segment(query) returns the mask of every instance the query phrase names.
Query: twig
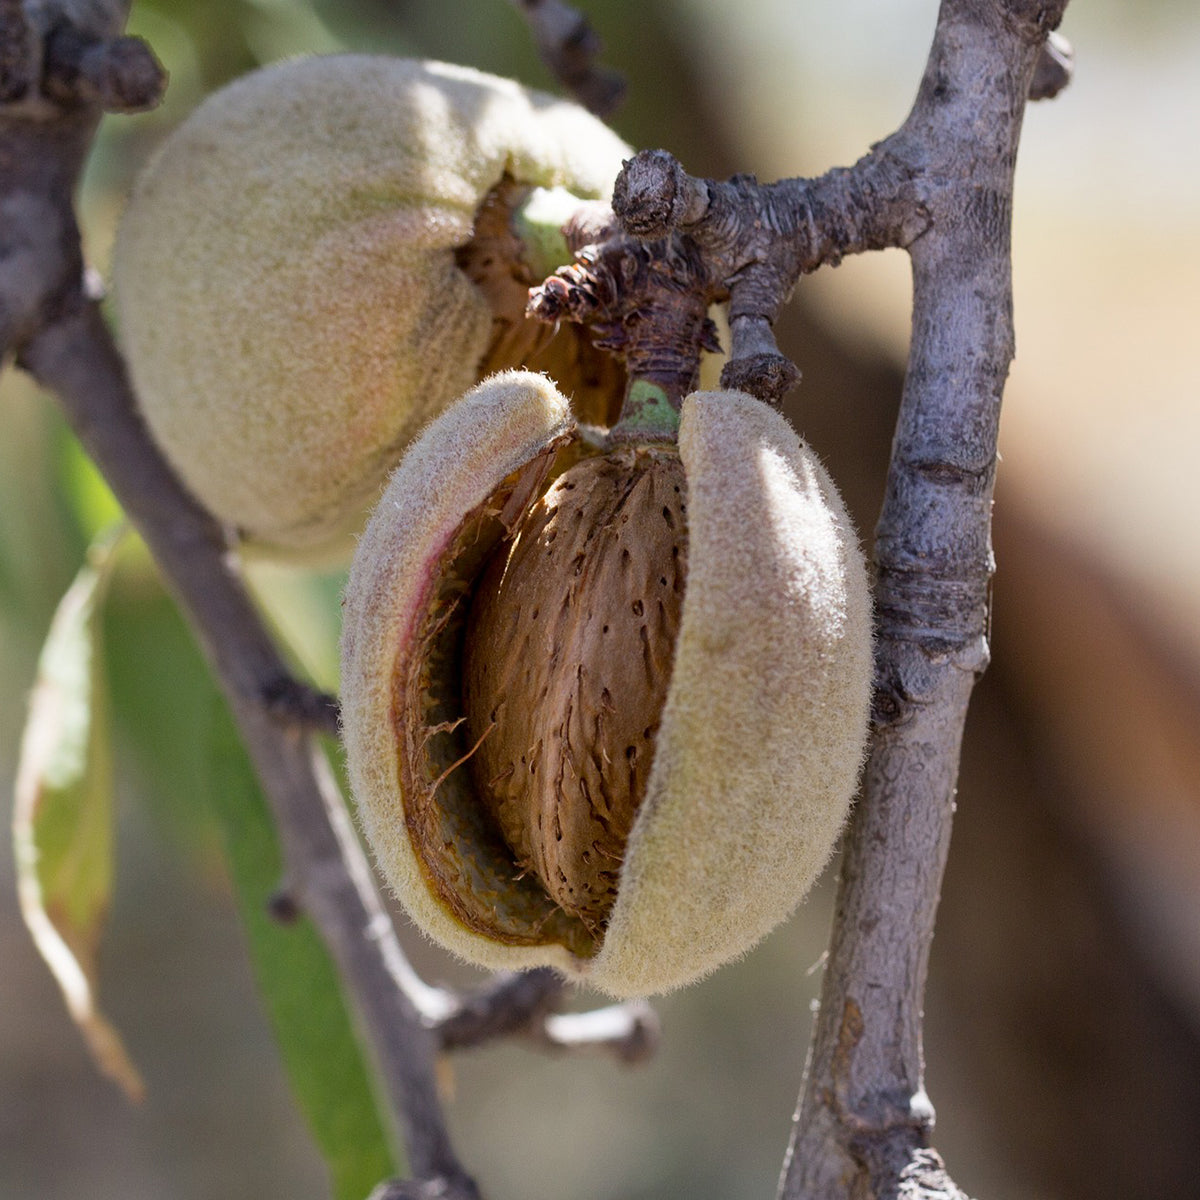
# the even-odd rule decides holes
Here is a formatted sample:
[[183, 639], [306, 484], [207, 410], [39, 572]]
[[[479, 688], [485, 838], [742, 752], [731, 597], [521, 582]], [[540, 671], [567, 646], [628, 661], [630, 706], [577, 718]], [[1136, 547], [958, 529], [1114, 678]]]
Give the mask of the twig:
[[619, 106], [625, 94], [625, 82], [620, 74], [600, 65], [595, 61], [602, 51], [601, 42], [584, 16], [560, 0], [510, 0], [528, 21], [542, 60], [559, 81], [588, 110], [600, 116], [608, 116]]
[[806, 1081], [780, 1188], [783, 1200], [962, 1195], [929, 1145], [934, 1113], [924, 1090], [920, 1016], [933, 926], [948, 842], [962, 731], [970, 691], [987, 662], [987, 608], [991, 570], [990, 515], [1000, 401], [1012, 353], [1010, 239], [1013, 170], [1026, 96], [1058, 90], [1070, 75], [1061, 45], [1046, 46], [1067, 0], [943, 0], [935, 39], [916, 105], [904, 125], [851, 168], [765, 186], [744, 175], [723, 183], [692, 178], [664, 151], [643, 152], [628, 164], [615, 189], [613, 210], [626, 230], [643, 238], [685, 237], [697, 243], [712, 274], [728, 283], [733, 346], [721, 381], [773, 400], [799, 376], [776, 348], [771, 325], [800, 275], [849, 253], [897, 245], [910, 251], [914, 273], [913, 342], [884, 507], [877, 530], [878, 610], [876, 732], [863, 795], [849, 833], [836, 921]]
[[450, 1008], [434, 1026], [444, 1050], [474, 1046], [496, 1038], [524, 1034], [546, 1050], [575, 1052], [594, 1051], [615, 1055], [619, 1060], [629, 1064], [645, 1061], [657, 1048], [660, 1030], [657, 1017], [649, 1005], [641, 1002], [623, 1003], [581, 1013], [557, 1013], [553, 1010], [565, 991], [565, 982], [556, 972], [543, 968], [522, 973], [498, 976], [484, 989], [454, 997]]
[[644, 1062], [656, 1052], [660, 1036], [660, 1025], [657, 1015], [647, 1002], [624, 1003], [580, 1013], [555, 1014], [547, 1017], [540, 1032], [534, 1032], [551, 1049], [574, 1052], [589, 1050], [613, 1054], [623, 1063], [632, 1064]]
[[715, 327], [707, 315], [710, 304], [726, 296], [725, 288], [714, 284], [711, 275], [690, 240], [668, 238], [644, 244], [618, 232], [576, 252], [576, 262], [558, 270], [530, 292], [526, 315], [553, 325], [565, 320], [583, 326], [595, 347], [620, 356], [630, 380], [652, 381], [676, 408], [697, 384], [701, 350], [720, 350]]
[[612, 208], [625, 230], [641, 239], [657, 239], [673, 233], [698, 246], [711, 275], [727, 288], [732, 343], [721, 383], [776, 403], [799, 381], [799, 371], [778, 350], [772, 328], [780, 307], [788, 299], [799, 277], [852, 253], [911, 244], [929, 224], [919, 192], [921, 173], [899, 155], [889, 138], [851, 168], [838, 168], [815, 180], [793, 179], [763, 186], [750, 174], [721, 182], [690, 177], [672, 156], [663, 150], [643, 151], [628, 162], [616, 182]]
[[970, 692], [986, 664], [988, 591], [991, 572], [990, 517], [1001, 396], [1013, 350], [1010, 245], [1013, 169], [1029, 83], [1047, 32], [1060, 19], [1067, 0], [1046, 4], [1025, 0], [943, 0], [933, 47], [914, 109], [896, 139], [897, 151], [922, 167], [931, 228], [909, 247], [914, 273], [913, 337], [885, 502], [877, 530], [876, 732], [865, 785], [848, 840], [833, 937], [806, 1082], [781, 1185], [783, 1200], [835, 1197], [962, 1196], [929, 1146], [934, 1114], [924, 1088], [920, 1015], [938, 896], [949, 840], [961, 737]]
[[475, 992], [453, 996], [434, 1027], [444, 1050], [474, 1046], [496, 1038], [526, 1032], [534, 1025], [541, 1024], [560, 1001], [565, 988], [565, 980], [555, 972], [544, 967], [531, 971], [497, 976], [489, 985]]

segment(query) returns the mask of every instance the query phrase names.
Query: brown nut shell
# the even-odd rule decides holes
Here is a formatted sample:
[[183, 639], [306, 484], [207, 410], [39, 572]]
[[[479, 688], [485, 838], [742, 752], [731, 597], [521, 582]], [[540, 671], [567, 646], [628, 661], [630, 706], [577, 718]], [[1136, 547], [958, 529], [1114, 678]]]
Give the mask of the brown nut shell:
[[686, 580], [686, 480], [675, 446], [624, 447], [582, 460], [560, 475], [511, 532], [507, 552], [493, 554], [475, 586], [464, 644], [464, 702], [469, 739], [479, 746], [468, 762], [478, 795], [493, 814], [520, 867], [531, 869], [560, 908], [578, 916], [599, 941], [615, 898], [626, 843], [654, 762], [654, 745], [669, 684]]
[[541, 377], [513, 373], [486, 381], [434, 423], [396, 471], [357, 554], [347, 594], [343, 663], [343, 717], [352, 785], [379, 864], [418, 925], [459, 955], [492, 968], [551, 965], [616, 996], [648, 995], [678, 987], [744, 952], [791, 911], [825, 864], [855, 789], [865, 739], [871, 674], [870, 610], [864, 565], [842, 504], [820, 464], [777, 413], [738, 392], [695, 394], [684, 403], [679, 448], [687, 495], [687, 580], [670, 674], [648, 773], [597, 949], [594, 923], [559, 907], [478, 815], [484, 811], [469, 767], [455, 761], [479, 751], [478, 735], [462, 736], [453, 681], [463, 664], [439, 634], [459, 619], [454, 601], [478, 587], [483, 558], [505, 529], [515, 529], [553, 447], [569, 432], [566, 404]]

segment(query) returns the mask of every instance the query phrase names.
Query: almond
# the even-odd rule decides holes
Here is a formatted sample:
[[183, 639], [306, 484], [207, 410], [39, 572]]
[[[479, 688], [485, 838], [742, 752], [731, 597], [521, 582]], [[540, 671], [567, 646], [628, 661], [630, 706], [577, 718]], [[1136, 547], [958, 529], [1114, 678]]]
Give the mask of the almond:
[[493, 193], [519, 198], [533, 188], [564, 189], [582, 198], [607, 197], [628, 147], [584, 109], [481, 72], [434, 62], [363, 55], [336, 55], [283, 62], [249, 74], [211, 96], [171, 135], [138, 179], [119, 229], [113, 263], [119, 332], [141, 408], [151, 432], [187, 487], [242, 541], [263, 551], [308, 558], [345, 556], [387, 474], [421, 426], [513, 351], [520, 366], [535, 339], [511, 329], [513, 314], [494, 311], [487, 252], [467, 254], [481, 211], [493, 243], [501, 239]]
[[870, 605], [864, 563], [840, 498], [815, 456], [775, 411], [740, 392], [695, 393], [683, 403], [678, 449], [656, 442], [605, 453], [581, 439], [565, 399], [542, 376], [513, 372], [486, 379], [430, 426], [397, 468], [360, 544], [346, 594], [343, 646], [343, 725], [353, 792], [380, 866], [417, 924], [461, 957], [497, 969], [549, 965], [615, 996], [645, 995], [677, 988], [744, 952], [791, 912], [825, 864], [846, 816], [864, 753], [871, 678]]

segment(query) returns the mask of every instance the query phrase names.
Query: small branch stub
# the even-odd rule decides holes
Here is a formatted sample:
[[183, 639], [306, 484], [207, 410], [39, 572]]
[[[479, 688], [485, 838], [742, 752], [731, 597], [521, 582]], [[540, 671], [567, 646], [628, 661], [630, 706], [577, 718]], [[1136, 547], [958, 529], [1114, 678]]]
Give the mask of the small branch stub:
[[295, 925], [299, 920], [302, 914], [302, 910], [293, 892], [282, 885], [268, 896], [266, 903], [266, 911], [271, 920], [280, 926], [287, 927]]
[[1029, 100], [1036, 101], [1054, 98], [1071, 82], [1074, 72], [1074, 52], [1070, 42], [1056, 31], [1050, 31], [1038, 57], [1029, 91]]
[[261, 688], [261, 699], [267, 710], [283, 724], [335, 738], [339, 735], [338, 717], [339, 707], [336, 697], [317, 690], [301, 680], [289, 675], [280, 677]]
[[59, 104], [89, 103], [111, 113], [134, 113], [154, 108], [161, 99], [168, 81], [167, 72], [147, 44], [140, 38], [124, 36], [106, 40], [93, 40], [67, 24], [55, 29], [46, 40], [43, 91]]
[[640, 153], [626, 162], [614, 186], [613, 209], [624, 228], [633, 236], [643, 240], [663, 238], [676, 229], [694, 224], [702, 218], [708, 206], [708, 190], [704, 182], [688, 176], [674, 156], [663, 150], [649, 150]]
[[781, 353], [768, 351], [731, 359], [722, 369], [721, 382], [723, 387], [749, 393], [774, 405], [780, 405], [786, 395], [800, 383], [800, 372], [793, 362]]

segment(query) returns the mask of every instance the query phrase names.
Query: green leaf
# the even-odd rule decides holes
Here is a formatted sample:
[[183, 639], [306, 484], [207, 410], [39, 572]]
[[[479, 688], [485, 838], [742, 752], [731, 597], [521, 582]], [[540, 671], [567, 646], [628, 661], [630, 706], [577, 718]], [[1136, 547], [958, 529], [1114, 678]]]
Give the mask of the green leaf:
[[337, 692], [339, 673], [339, 641], [341, 629], [341, 599], [346, 583], [346, 571], [317, 571], [289, 564], [250, 559], [245, 564], [246, 579], [278, 638], [287, 648], [301, 669], [320, 688]]
[[60, 494], [67, 503], [76, 522], [88, 537], [97, 537], [123, 520], [124, 515], [105, 479], [74, 436], [64, 429], [59, 429], [59, 438], [57, 471]]
[[243, 747], [223, 703], [214, 697], [207, 737], [207, 760], [210, 765], [209, 791], [222, 831], [241, 916], [249, 939], [251, 955], [294, 1092], [330, 1169], [336, 1200], [362, 1200], [382, 1180], [398, 1173], [376, 1105], [370, 1076], [351, 1023], [335, 968], [312, 924], [303, 917], [285, 926], [268, 916], [268, 902], [279, 887], [284, 865], [273, 823]]
[[104, 607], [104, 640], [108, 688], [114, 720], [114, 740], [123, 772], [132, 782], [132, 794], [173, 851], [182, 854], [187, 865], [206, 879], [223, 864], [222, 836], [207, 792], [207, 750], [199, 733], [207, 726], [216, 692], [210, 672], [191, 633], [165, 589], [142, 541], [134, 536], [122, 550], [121, 562]]
[[13, 828], [19, 899], [23, 916], [37, 947], [57, 979], [67, 1005], [100, 1069], [114, 1079], [132, 1099], [140, 1099], [145, 1088], [115, 1031], [102, 1015], [96, 1004], [97, 950], [111, 895], [113, 876], [113, 782], [106, 697], [98, 642], [100, 606], [120, 538], [120, 530], [95, 542], [82, 569], [57, 608], [41, 654], [18, 764]]

